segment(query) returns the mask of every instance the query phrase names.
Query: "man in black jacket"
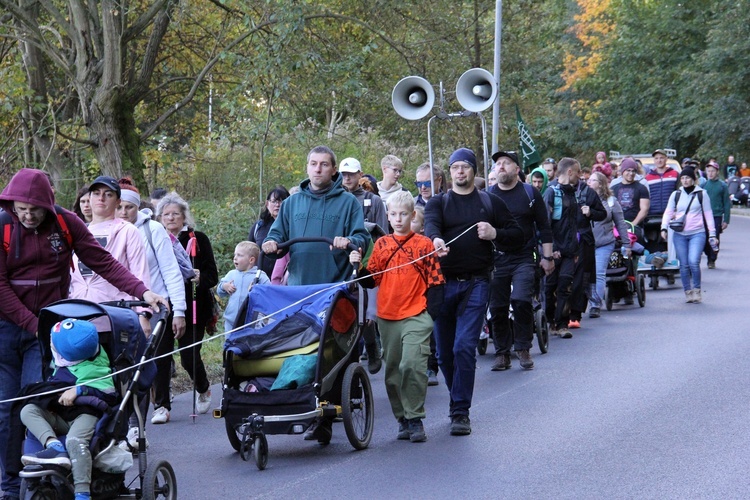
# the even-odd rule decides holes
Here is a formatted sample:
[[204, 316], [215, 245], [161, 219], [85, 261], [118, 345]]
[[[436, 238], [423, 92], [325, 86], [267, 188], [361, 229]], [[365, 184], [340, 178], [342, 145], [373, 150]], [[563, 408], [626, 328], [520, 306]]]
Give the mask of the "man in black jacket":
[[[541, 265], [547, 275], [554, 271], [552, 236], [548, 214], [543, 198], [537, 189], [519, 181], [519, 169], [517, 153], [500, 151], [493, 154], [498, 183], [489, 189], [490, 193], [502, 199], [524, 232], [524, 245], [520, 250], [508, 249], [499, 244], [494, 257], [494, 269], [490, 293], [490, 309], [493, 339], [495, 346], [495, 360], [491, 369], [496, 372], [511, 368], [510, 348], [514, 347], [523, 369], [532, 369], [534, 364], [529, 351], [532, 346], [534, 313], [532, 303], [537, 273], [537, 266]], [[509, 305], [513, 305], [514, 327], [512, 331], [509, 324]], [[537, 265], [538, 243], [541, 239], [543, 252]]]
[[[573, 338], [568, 326], [575, 297], [572, 294], [572, 287], [578, 264], [582, 266], [583, 244], [594, 248], [593, 232], [590, 225], [592, 220], [603, 220], [606, 216], [606, 212], [597, 194], [589, 189], [578, 191], [580, 172], [580, 163], [572, 158], [562, 158], [558, 165], [558, 183], [549, 187], [545, 193], [544, 199], [550, 214], [550, 219], [553, 236], [553, 256], [555, 260], [555, 271], [548, 277], [546, 285], [546, 304], [548, 320], [554, 318], [550, 329], [552, 334], [567, 338]], [[592, 254], [589, 265], [593, 266], [595, 261]], [[581, 273], [586, 268], [580, 267]]]

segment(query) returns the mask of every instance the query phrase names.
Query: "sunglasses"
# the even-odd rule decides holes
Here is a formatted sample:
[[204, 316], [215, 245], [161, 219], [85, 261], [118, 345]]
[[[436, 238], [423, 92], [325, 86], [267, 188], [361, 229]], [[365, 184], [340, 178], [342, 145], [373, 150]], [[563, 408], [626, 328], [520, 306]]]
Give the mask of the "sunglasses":
[[415, 184], [418, 189], [425, 188], [431, 188], [431, 181], [415, 181]]

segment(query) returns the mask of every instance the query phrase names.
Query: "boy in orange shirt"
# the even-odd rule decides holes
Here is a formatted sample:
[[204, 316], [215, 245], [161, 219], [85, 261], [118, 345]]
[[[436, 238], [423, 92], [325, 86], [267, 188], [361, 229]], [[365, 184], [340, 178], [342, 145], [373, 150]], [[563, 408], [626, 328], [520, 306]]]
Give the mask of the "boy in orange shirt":
[[[377, 301], [377, 320], [384, 351], [383, 357], [385, 364], [385, 385], [393, 413], [399, 423], [397, 439], [422, 442], [427, 440], [422, 420], [425, 416], [424, 406], [427, 389], [427, 362], [430, 351], [429, 341], [433, 326], [432, 316], [438, 312], [442, 302], [444, 280], [432, 242], [427, 237], [412, 232], [411, 223], [415, 214], [413, 198], [406, 190], [392, 194], [387, 203], [387, 216], [394, 233], [377, 240], [366, 268], [359, 267], [359, 276], [366, 278], [360, 282], [365, 287], [380, 286]], [[361, 252], [350, 253], [350, 261], [356, 266], [361, 266]]]

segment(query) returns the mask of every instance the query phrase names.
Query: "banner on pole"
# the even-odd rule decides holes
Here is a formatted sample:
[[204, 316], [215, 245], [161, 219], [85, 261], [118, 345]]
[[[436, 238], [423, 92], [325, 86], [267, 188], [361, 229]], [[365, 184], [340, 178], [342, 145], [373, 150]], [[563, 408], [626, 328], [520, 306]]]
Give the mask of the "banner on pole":
[[517, 124], [519, 136], [519, 149], [521, 153], [522, 170], [527, 173], [537, 166], [541, 163], [541, 157], [529, 132], [521, 116], [517, 104], [516, 106]]

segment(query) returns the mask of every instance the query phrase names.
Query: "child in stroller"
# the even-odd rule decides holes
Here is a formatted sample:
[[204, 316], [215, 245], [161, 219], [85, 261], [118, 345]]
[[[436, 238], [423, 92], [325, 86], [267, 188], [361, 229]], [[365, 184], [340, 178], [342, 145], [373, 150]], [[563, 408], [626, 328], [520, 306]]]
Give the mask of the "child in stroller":
[[606, 272], [606, 280], [605, 303], [608, 311], [612, 310], [613, 304], [623, 299], [626, 305], [634, 304], [633, 297], [635, 293], [640, 307], [645, 307], [645, 278], [643, 274], [637, 273], [639, 259], [644, 253], [644, 247], [638, 242], [634, 231], [629, 231], [628, 235], [630, 239], [630, 255], [623, 251], [623, 244], [617, 239], [615, 249], [611, 252]]
[[[45, 448], [39, 452], [22, 456], [21, 460], [24, 465], [35, 464], [53, 464], [72, 469], [76, 500], [90, 499], [90, 488], [92, 460], [89, 447], [98, 420], [107, 409], [116, 403], [115, 386], [110, 376], [109, 358], [100, 345], [96, 327], [86, 320], [66, 319], [55, 324], [51, 332], [51, 349], [54, 357], [55, 371], [42, 387], [49, 389], [73, 386], [63, 392], [35, 398], [21, 410], [21, 421]], [[58, 432], [67, 435], [66, 447], [61, 443], [57, 436]]]
[[[138, 406], [139, 396], [147, 394], [155, 374], [154, 362], [149, 362], [163, 334], [167, 311], [161, 311], [154, 316], [155, 327], [148, 341], [140, 326], [138, 315], [130, 307], [148, 307], [147, 303], [139, 301], [123, 301], [107, 304], [98, 304], [82, 300], [71, 299], [58, 302], [42, 309], [39, 318], [39, 340], [44, 367], [50, 367], [54, 359], [57, 368], [52, 378], [45, 372], [45, 381], [25, 387], [19, 395], [44, 397], [41, 392], [54, 392], [49, 398], [51, 405], [60, 414], [51, 425], [52, 431], [34, 415], [35, 409], [26, 402], [38, 403], [39, 399], [16, 402], [10, 425], [18, 429], [16, 442], [8, 443], [15, 448], [7, 455], [17, 457], [9, 473], [17, 473], [21, 480], [21, 499], [72, 499], [74, 493], [86, 499], [86, 471], [90, 473], [90, 495], [95, 498], [116, 498], [123, 495], [132, 495], [141, 498], [176, 498], [176, 479], [171, 465], [163, 460], [146, 461], [146, 442], [143, 431], [143, 417]], [[116, 445], [123, 440], [128, 430], [128, 418], [134, 411], [137, 418], [139, 430], [138, 451], [138, 474], [126, 485], [126, 473], [134, 462], [130, 451]], [[67, 423], [83, 403], [94, 404], [96, 417]], [[88, 439], [89, 464], [83, 472], [75, 462], [87, 453], [82, 449]], [[31, 432], [23, 442], [23, 423], [27, 423]], [[64, 366], [68, 361], [86, 360], [71, 366]], [[73, 458], [72, 473], [69, 458]], [[130, 487], [139, 480], [137, 487]], [[93, 352], [88, 358], [80, 358]]]

